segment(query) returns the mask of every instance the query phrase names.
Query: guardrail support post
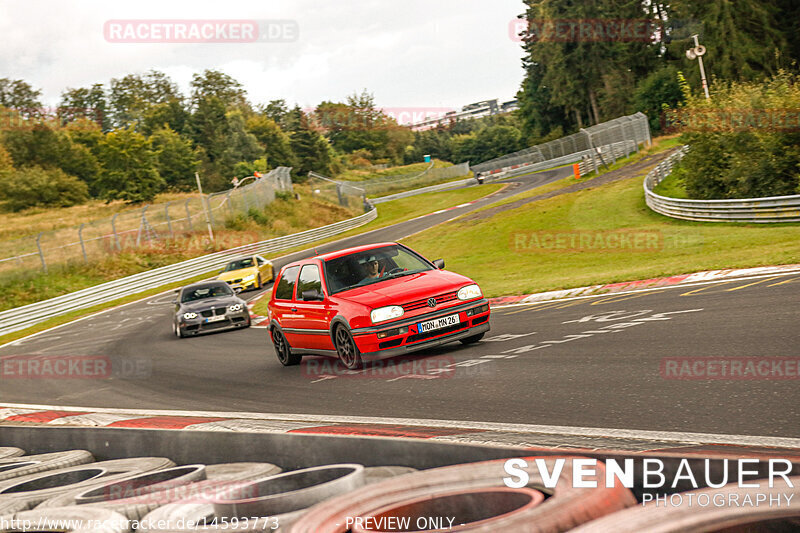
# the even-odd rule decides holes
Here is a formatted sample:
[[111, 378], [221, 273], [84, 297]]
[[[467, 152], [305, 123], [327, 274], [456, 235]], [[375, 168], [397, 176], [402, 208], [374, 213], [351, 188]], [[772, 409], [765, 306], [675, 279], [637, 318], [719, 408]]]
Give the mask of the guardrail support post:
[[87, 254], [86, 252], [84, 240], [82, 234], [85, 224], [81, 222], [78, 232], [81, 247], [83, 258], [85, 263], [88, 263]]
[[41, 245], [40, 240], [44, 232], [40, 232], [37, 236], [36, 241], [36, 243], [43, 271], [47, 274], [47, 267], [43, 252]]

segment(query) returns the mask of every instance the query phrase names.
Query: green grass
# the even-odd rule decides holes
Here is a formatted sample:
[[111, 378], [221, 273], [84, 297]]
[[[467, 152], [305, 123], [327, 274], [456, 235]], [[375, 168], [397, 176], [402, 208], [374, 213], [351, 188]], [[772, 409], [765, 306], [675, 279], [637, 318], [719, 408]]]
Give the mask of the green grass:
[[[382, 170], [367, 170], [353, 169], [347, 170], [336, 177], [337, 180], [352, 181], [366, 181], [371, 179], [382, 178], [407, 174], [414, 174], [423, 172], [430, 167], [430, 163], [421, 162], [412, 164], [392, 167]], [[433, 168], [442, 168], [452, 166], [452, 163], [434, 159], [434, 164]]]
[[[498, 214], [493, 217], [465, 222], [458, 219], [404, 240], [406, 244], [428, 256], [444, 257], [448, 268], [471, 277], [481, 284], [487, 296], [509, 295], [672, 275], [710, 269], [747, 267], [800, 262], [800, 225], [782, 224], [778, 225], [702, 223], [675, 220], [654, 213], [645, 206], [642, 189], [643, 174], [637, 177], [532, 203]], [[662, 248], [646, 251], [603, 251], [584, 248], [572, 251], [531, 247], [531, 232], [541, 239], [546, 235], [569, 238], [573, 230], [596, 232], [625, 230], [646, 238], [655, 235]]]
[[653, 189], [653, 192], [662, 196], [680, 199], [688, 199], [689, 197], [684, 185], [682, 181], [678, 180], [674, 175], [670, 174]]

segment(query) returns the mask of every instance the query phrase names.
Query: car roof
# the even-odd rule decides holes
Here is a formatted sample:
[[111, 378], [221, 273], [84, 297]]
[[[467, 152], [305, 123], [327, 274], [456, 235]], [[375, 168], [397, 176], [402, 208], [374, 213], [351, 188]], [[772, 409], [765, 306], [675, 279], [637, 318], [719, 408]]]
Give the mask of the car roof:
[[217, 280], [210, 280], [208, 281], [202, 281], [185, 286], [180, 290], [187, 290], [221, 285], [228, 286], [226, 282]]
[[300, 264], [314, 259], [318, 259], [322, 261], [326, 261], [351, 254], [387, 246], [398, 245], [396, 242], [382, 242], [380, 243], [376, 243], [343, 249], [332, 252], [321, 254], [308, 258], [293, 262], [287, 265], [287, 267], [299, 265]]

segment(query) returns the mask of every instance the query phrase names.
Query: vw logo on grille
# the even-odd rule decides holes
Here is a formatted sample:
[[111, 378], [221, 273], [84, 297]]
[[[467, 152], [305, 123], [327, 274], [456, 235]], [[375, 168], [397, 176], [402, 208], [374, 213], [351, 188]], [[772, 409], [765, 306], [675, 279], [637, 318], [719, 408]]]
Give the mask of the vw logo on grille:
[[429, 298], [427, 301], [427, 305], [432, 308], [436, 306], [436, 302], [437, 303], [435, 298]]

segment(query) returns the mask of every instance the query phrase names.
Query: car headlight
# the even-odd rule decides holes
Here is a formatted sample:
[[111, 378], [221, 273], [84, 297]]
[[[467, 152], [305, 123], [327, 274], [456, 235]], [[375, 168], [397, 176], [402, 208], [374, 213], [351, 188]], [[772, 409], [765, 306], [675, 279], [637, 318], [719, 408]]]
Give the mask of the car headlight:
[[184, 319], [188, 319], [187, 320], [196, 318], [198, 316], [197, 313], [191, 312], [187, 313], [186, 312], [183, 316]]
[[482, 297], [482, 293], [480, 287], [476, 284], [472, 284], [462, 288], [458, 291], [457, 296], [459, 300], [469, 300]]
[[240, 304], [233, 304], [228, 307], [228, 310], [232, 312], [240, 311], [242, 309], [242, 305]]
[[256, 277], [255, 273], [250, 275], [246, 276], [241, 280], [244, 282], [246, 282], [254, 280]]
[[399, 306], [385, 306], [387, 307], [378, 308], [371, 311], [370, 316], [373, 323], [377, 323], [400, 317], [404, 314], [403, 308]]

